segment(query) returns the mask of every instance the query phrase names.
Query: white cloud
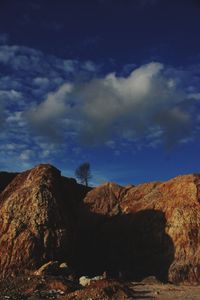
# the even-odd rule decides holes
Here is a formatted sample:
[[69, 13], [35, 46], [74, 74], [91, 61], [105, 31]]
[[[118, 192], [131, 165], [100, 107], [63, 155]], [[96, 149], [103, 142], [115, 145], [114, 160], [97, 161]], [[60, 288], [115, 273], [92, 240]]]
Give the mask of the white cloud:
[[40, 133], [44, 133], [45, 135], [49, 135], [49, 134], [55, 137], [57, 134], [57, 130], [56, 123], [60, 121], [60, 119], [66, 116], [67, 110], [67, 105], [66, 100], [68, 95], [72, 90], [72, 85], [70, 84], [64, 84], [55, 92], [49, 93], [44, 101], [38, 105], [32, 108], [31, 109], [26, 115], [28, 120], [32, 127], [38, 129]]
[[[22, 63], [27, 58], [23, 55], [18, 53], [20, 48], [19, 46], [14, 46], [2, 45], [4, 46], [0, 46], [0, 63], [7, 64], [7, 63], [12, 64], [14, 68], [21, 62]], [[24, 50], [24, 47], [22, 47], [22, 50]]]
[[200, 93], [192, 93], [188, 95], [188, 99], [191, 99], [200, 100]]
[[66, 99], [67, 95], [71, 92], [72, 88], [72, 85], [68, 84], [63, 84], [57, 91], [53, 93], [49, 93], [44, 101], [39, 105], [35, 108], [32, 109], [32, 114], [33, 120], [34, 118], [36, 122], [51, 121], [65, 114], [66, 110]]
[[21, 159], [19, 160], [25, 161], [29, 161], [34, 155], [34, 151], [29, 149], [25, 149], [27, 150], [22, 151], [19, 157]]
[[64, 60], [52, 55], [46, 55], [41, 51], [33, 49], [28, 47], [15, 45], [10, 46], [6, 45], [0, 45], [0, 63], [8, 66], [12, 69], [19, 72], [23, 70], [29, 74], [33, 73], [40, 74], [47, 74], [52, 77], [56, 76], [61, 72], [67, 74], [74, 73], [78, 69], [79, 65], [77, 60]]
[[[81, 141], [88, 144], [99, 143], [118, 151], [119, 142], [129, 142], [135, 141], [139, 143], [143, 139], [154, 147], [164, 141], [169, 146], [184, 140], [189, 140], [197, 121], [192, 108], [199, 99], [197, 79], [190, 81], [193, 70], [178, 70], [174, 68], [169, 68], [158, 62], [153, 62], [136, 68], [135, 64], [130, 64], [127, 71], [123, 71], [120, 76], [113, 72], [98, 78], [99, 67], [91, 61], [80, 62], [76, 60], [61, 59], [55, 56], [45, 55], [41, 51], [21, 46], [0, 45], [0, 64], [6, 67], [7, 73], [0, 78], [0, 124], [8, 125], [1, 134], [7, 144], [14, 136], [22, 137], [26, 146], [30, 145], [35, 137], [48, 138], [48, 141], [60, 145], [61, 137], [65, 144], [69, 141]], [[54, 152], [43, 149], [40, 156], [47, 157]], [[37, 149], [41, 147], [35, 142]], [[83, 79], [81, 84], [79, 78]], [[30, 132], [30, 128], [35, 130]], [[193, 117], [193, 125], [191, 121]]]
[[90, 61], [86, 61], [85, 64], [84, 62], [82, 68], [87, 71], [91, 72], [95, 72], [97, 70], [97, 66], [93, 63], [95, 62]]
[[[120, 137], [126, 139], [131, 140], [151, 134], [153, 140], [152, 128], [156, 128], [156, 132], [160, 132], [161, 138], [165, 137], [167, 144], [174, 143], [185, 137], [185, 134], [189, 134], [190, 120], [190, 115], [180, 107], [185, 100], [186, 94], [176, 86], [176, 78], [170, 77], [165, 75], [165, 68], [163, 64], [155, 62], [151, 62], [136, 69], [127, 77], [117, 77], [115, 73], [109, 74], [103, 78], [95, 79], [80, 85], [78, 84], [63, 84], [56, 92], [48, 94], [44, 101], [29, 111], [28, 116], [29, 122], [41, 133], [48, 135], [52, 135], [61, 130], [62, 132], [61, 121], [73, 132], [75, 137], [79, 135], [85, 143], [96, 143], [107, 142], [108, 147], [111, 136]], [[181, 131], [181, 127], [188, 128], [188, 130]], [[62, 134], [69, 134], [66, 129]]]
[[49, 83], [49, 79], [45, 77], [35, 77], [33, 81], [34, 85], [39, 86], [47, 86]]
[[[128, 138], [132, 138], [146, 134], [152, 126], [164, 126], [157, 116], [161, 113], [168, 114], [173, 108], [184, 100], [185, 94], [176, 88], [175, 79], [166, 77], [162, 73], [164, 66], [159, 63], [153, 62], [135, 69], [128, 77], [118, 77], [113, 73], [108, 75], [102, 79], [97, 79], [85, 84], [79, 91], [79, 94], [82, 99], [82, 104], [81, 113], [85, 119], [85, 125], [83, 128], [83, 133], [88, 141], [100, 140], [109, 137], [110, 133]], [[177, 124], [184, 121], [177, 116]], [[168, 130], [167, 119], [165, 125], [165, 130]]]
[[6, 121], [9, 122], [18, 122], [22, 121], [22, 111], [16, 111], [12, 113], [12, 114], [7, 117]]
[[0, 90], [0, 100], [3, 101], [16, 101], [21, 99], [22, 97], [22, 96], [21, 92], [16, 91], [12, 89], [12, 90], [9, 91], [5, 90]]
[[22, 96], [21, 93], [14, 90], [7, 91], [5, 90], [0, 90], [0, 125], [3, 125], [5, 121], [6, 115], [6, 106], [11, 105], [20, 100]]
[[51, 153], [52, 152], [48, 149], [44, 150], [43, 150], [41, 154], [42, 157], [45, 158], [49, 157]]

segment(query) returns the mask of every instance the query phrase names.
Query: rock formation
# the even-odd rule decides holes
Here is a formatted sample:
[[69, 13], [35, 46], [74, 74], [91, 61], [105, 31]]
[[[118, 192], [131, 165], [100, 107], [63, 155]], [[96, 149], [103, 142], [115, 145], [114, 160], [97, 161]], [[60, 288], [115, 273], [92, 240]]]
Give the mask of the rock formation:
[[72, 231], [70, 219], [73, 208], [70, 204], [69, 194], [75, 190], [74, 196], [81, 195], [81, 190], [74, 179], [70, 179], [62, 178], [59, 170], [49, 165], [39, 165], [31, 170], [22, 173], [16, 176], [0, 195], [0, 273], [2, 277], [14, 275], [27, 269], [34, 269], [51, 260], [59, 260], [63, 261], [63, 258], [68, 257], [71, 247]]
[[49, 165], [39, 165], [31, 170], [10, 176], [5, 180], [0, 175], [0, 184], [3, 190], [0, 195], [0, 276], [4, 277], [14, 275], [27, 270], [35, 270], [47, 262], [52, 261], [66, 262], [79, 276], [84, 275], [95, 276], [106, 272], [108, 276], [136, 279], [142, 279], [147, 276], [154, 276], [158, 279], [175, 282], [188, 281], [195, 282], [200, 280], [200, 203], [200, 175], [188, 175], [180, 176], [165, 182], [159, 182], [147, 183], [135, 186], [122, 187], [113, 183], [107, 183], [91, 190], [80, 185], [73, 179], [62, 177], [59, 170]]
[[[114, 223], [115, 229], [105, 228], [105, 234], [110, 230], [118, 236], [115, 241], [116, 245], [114, 252], [118, 252], [118, 264], [123, 256], [122, 252], [127, 250], [127, 246], [135, 255], [136, 259], [133, 263], [132, 267], [134, 271], [134, 263], [138, 273], [153, 273], [150, 275], [160, 275], [161, 279], [164, 278], [173, 282], [188, 281], [194, 282], [200, 280], [200, 179], [200, 175], [196, 174], [192, 174], [177, 177], [165, 182], [159, 182], [147, 183], [136, 186], [130, 186], [122, 188], [113, 184], [107, 184], [97, 188], [88, 193], [84, 201], [88, 205], [91, 212], [97, 212], [102, 215], [114, 215], [117, 210], [119, 213], [115, 220], [109, 220], [110, 224]], [[107, 199], [112, 199], [111, 204], [109, 201], [109, 213], [107, 210], [108, 203]], [[112, 243], [115, 238], [111, 237]], [[119, 222], [120, 226], [115, 226]], [[121, 243], [126, 245], [124, 248]], [[129, 245], [132, 241], [133, 245]], [[130, 229], [132, 225], [132, 232]]]

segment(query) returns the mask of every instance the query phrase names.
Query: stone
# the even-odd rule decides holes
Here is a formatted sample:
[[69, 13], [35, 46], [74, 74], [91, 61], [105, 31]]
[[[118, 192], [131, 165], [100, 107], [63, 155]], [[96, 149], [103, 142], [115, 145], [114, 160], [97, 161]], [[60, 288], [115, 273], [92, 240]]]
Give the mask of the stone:
[[[100, 244], [111, 244], [105, 248], [100, 250], [106, 252], [109, 260], [113, 257], [113, 266], [121, 264], [124, 268], [129, 262], [120, 258], [132, 255], [132, 270], [135, 269], [135, 273], [139, 273], [145, 270], [143, 278], [147, 276], [155, 276], [159, 279], [174, 282], [174, 283], [188, 281], [197, 283], [200, 279], [200, 174], [190, 174], [188, 175], [178, 176], [165, 182], [156, 182], [146, 183], [135, 186], [121, 187], [111, 183], [100, 186], [88, 193], [84, 200], [91, 214], [97, 214], [101, 219], [102, 224], [98, 225], [103, 237]], [[114, 218], [106, 218], [114, 215]]]
[[90, 206], [90, 211], [99, 214], [101, 214], [109, 216], [114, 216], [118, 214], [119, 212], [119, 207], [121, 196], [122, 191], [123, 192], [124, 188], [114, 183], [106, 183], [102, 185], [91, 190], [86, 196], [83, 202]]
[[31, 271], [51, 260], [65, 261], [72, 250], [71, 239], [72, 232], [71, 227], [70, 218], [73, 218], [73, 205], [71, 199], [76, 203], [84, 189], [78, 185], [75, 180], [62, 177], [59, 170], [50, 165], [39, 165], [34, 168], [16, 175], [12, 180], [0, 194], [0, 243], [1, 247], [0, 256], [0, 277], [14, 276], [20, 273], [25, 273], [27, 269]]
[[79, 279], [79, 284], [83, 286], [85, 286], [90, 285], [91, 281], [91, 279], [86, 276], [81, 276]]
[[83, 286], [87, 286], [96, 281], [100, 281], [105, 279], [105, 276], [104, 275], [101, 275], [97, 276], [90, 278], [87, 276], [81, 276], [79, 279], [79, 284]]
[[59, 275], [59, 262], [57, 261], [49, 261], [49, 262], [41, 266], [38, 270], [34, 271], [34, 273], [33, 274], [37, 276], [52, 275]]
[[64, 262], [60, 264], [59, 267], [59, 268], [64, 269], [68, 269], [69, 268], [66, 262]]
[[[50, 165], [38, 165], [33, 169], [7, 177], [1, 187], [0, 200], [0, 243], [1, 247], [0, 256], [0, 278], [15, 276], [19, 274], [33, 272], [48, 262], [58, 261], [58, 269], [68, 271], [73, 268], [73, 276], [77, 278], [82, 274], [86, 275], [83, 280], [90, 281], [96, 274], [101, 274], [105, 271], [109, 278], [117, 278], [141, 280], [149, 276], [155, 276], [158, 280], [176, 283], [183, 282], [198, 283], [200, 279], [200, 174], [192, 174], [179, 176], [164, 182], [153, 182], [132, 186], [123, 187], [113, 183], [106, 183], [96, 188], [91, 189], [77, 184], [74, 179], [62, 177], [59, 170]], [[67, 264], [60, 264], [66, 260]]]

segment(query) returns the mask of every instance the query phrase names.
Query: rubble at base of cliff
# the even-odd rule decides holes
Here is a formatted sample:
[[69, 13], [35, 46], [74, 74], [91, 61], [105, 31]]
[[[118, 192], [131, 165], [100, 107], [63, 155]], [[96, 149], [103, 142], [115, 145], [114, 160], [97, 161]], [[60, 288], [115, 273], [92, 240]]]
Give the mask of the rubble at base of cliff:
[[168, 283], [164, 284], [158, 281], [155, 277], [151, 276], [140, 282], [135, 282], [113, 279], [109, 279], [91, 280], [89, 284], [85, 286], [81, 286], [77, 281], [72, 281], [62, 276], [43, 276], [34, 275], [30, 276], [19, 276], [0, 281], [0, 300], [49, 300], [53, 299], [62, 300], [125, 300], [138, 299], [143, 300], [147, 299], [170, 300], [184, 300], [188, 299], [193, 300], [199, 300], [200, 290], [200, 285], [175, 285]]

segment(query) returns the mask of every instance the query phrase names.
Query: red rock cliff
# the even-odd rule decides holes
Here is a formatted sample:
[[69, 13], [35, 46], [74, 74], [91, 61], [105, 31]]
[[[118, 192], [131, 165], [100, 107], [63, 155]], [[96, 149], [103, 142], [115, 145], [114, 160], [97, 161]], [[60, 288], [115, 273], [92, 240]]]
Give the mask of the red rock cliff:
[[31, 170], [22, 173], [16, 176], [0, 195], [0, 273], [3, 277], [23, 271], [27, 269], [33, 269], [45, 262], [52, 259], [62, 259], [66, 258], [70, 247], [71, 236], [70, 213], [68, 208], [71, 208], [69, 199], [72, 192], [77, 198], [77, 193], [81, 193], [75, 180], [62, 178], [59, 170], [49, 165], [39, 165]]
[[[135, 215], [142, 212], [152, 211], [156, 212], [152, 220], [146, 213], [146, 220], [139, 221], [144, 230], [139, 233], [141, 240], [147, 239], [150, 243], [144, 243], [150, 250], [151, 244], [148, 237], [153, 237], [152, 232], [147, 233], [149, 229], [155, 231], [154, 225], [164, 227], [161, 231], [157, 230], [157, 234], [160, 235], [156, 242], [159, 249], [164, 252], [163, 255], [169, 258], [169, 265], [167, 270], [167, 278], [173, 282], [186, 281], [200, 281], [200, 175], [191, 174], [177, 177], [165, 182], [159, 182], [147, 183], [136, 186], [130, 186], [123, 188], [110, 183], [99, 187], [88, 193], [84, 201], [89, 205], [90, 212], [96, 212], [103, 215], [112, 215], [116, 213], [126, 216]], [[167, 262], [164, 259], [160, 266], [161, 270]], [[161, 214], [163, 219], [162, 224], [159, 221]], [[145, 250], [141, 247], [139, 251], [141, 253]], [[165, 241], [167, 236], [168, 244]], [[149, 252], [149, 260], [151, 255]], [[159, 256], [161, 253], [157, 253]]]
[[172, 282], [189, 281], [195, 282], [200, 280], [200, 190], [200, 175], [188, 175], [180, 176], [165, 182], [146, 183], [136, 186], [121, 187], [113, 183], [108, 183], [93, 189], [84, 197], [87, 191], [83, 186], [77, 184], [75, 180], [61, 177], [60, 171], [49, 165], [40, 165], [30, 170], [19, 174], [5, 187], [0, 196], [0, 277], [13, 275], [26, 270], [36, 268], [49, 260], [68, 260], [78, 274], [96, 274], [107, 270], [111, 275], [116, 276], [123, 274], [128, 277], [139, 279], [149, 275], [154, 275], [163, 280], [171, 280]]

